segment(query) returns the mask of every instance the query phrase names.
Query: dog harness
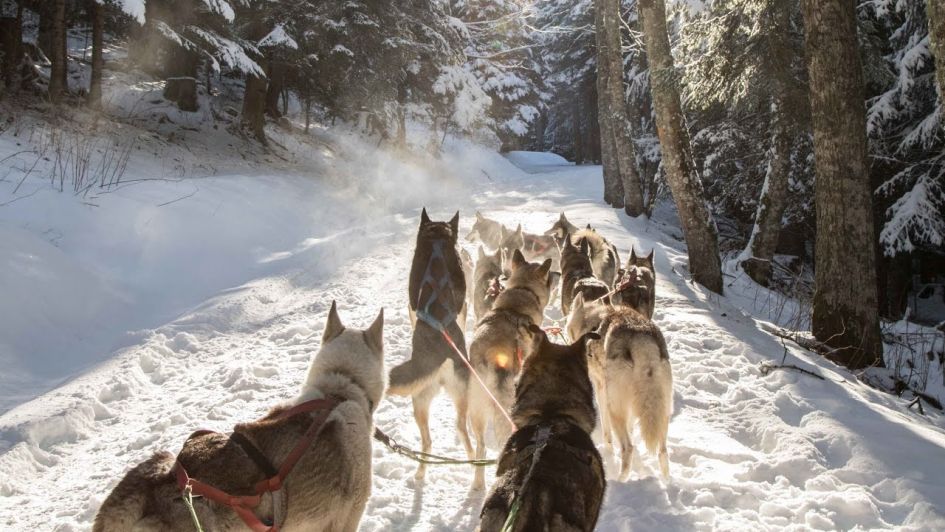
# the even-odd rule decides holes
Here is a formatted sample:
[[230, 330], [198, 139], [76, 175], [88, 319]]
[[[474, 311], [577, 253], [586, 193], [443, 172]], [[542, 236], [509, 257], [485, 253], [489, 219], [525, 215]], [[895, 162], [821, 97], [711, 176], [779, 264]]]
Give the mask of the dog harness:
[[[182, 494], [188, 487], [193, 495], [200, 496], [232, 509], [253, 532], [278, 532], [285, 517], [284, 509], [287, 505], [287, 499], [282, 492], [284, 482], [294, 467], [321, 432], [327, 419], [336, 406], [345, 400], [333, 396], [304, 402], [276, 416], [275, 420], [287, 419], [300, 414], [315, 413], [306, 431], [277, 470], [266, 458], [243, 434], [235, 433], [230, 437], [246, 451], [248, 455], [268, 477], [253, 485], [253, 495], [231, 495], [215, 487], [189, 476], [185, 468], [178, 458], [173, 468], [179, 488]], [[274, 515], [272, 523], [265, 523], [253, 512], [267, 492], [272, 498]], [[188, 439], [213, 431], [200, 430], [194, 433]]]
[[453, 308], [453, 303], [446, 294], [452, 294], [454, 287], [444, 253], [445, 239], [432, 240], [432, 251], [426, 267], [417, 297], [417, 317], [435, 329], [445, 331], [447, 326], [457, 318], [459, 312]]

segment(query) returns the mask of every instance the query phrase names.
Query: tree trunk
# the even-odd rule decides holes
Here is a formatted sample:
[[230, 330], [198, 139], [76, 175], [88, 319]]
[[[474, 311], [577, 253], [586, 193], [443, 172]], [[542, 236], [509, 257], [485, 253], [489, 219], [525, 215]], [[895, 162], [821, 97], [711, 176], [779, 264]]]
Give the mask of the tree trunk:
[[66, 66], [66, 58], [64, 52], [66, 32], [65, 23], [65, 0], [55, 0], [52, 10], [52, 41], [51, 46], [52, 50], [50, 78], [49, 82], [48, 91], [50, 101], [57, 104], [61, 101], [63, 94], [67, 89], [63, 83]]
[[265, 116], [264, 116], [266, 101], [267, 80], [253, 75], [248, 75], [245, 88], [242, 112], [242, 122], [263, 145], [267, 145], [264, 129], [265, 121]]
[[602, 172], [604, 183], [604, 201], [616, 209], [624, 207], [624, 193], [619, 168], [612, 117], [610, 111], [612, 107], [609, 86], [611, 73], [609, 61], [603, 60], [608, 46], [601, 0], [595, 0], [595, 34], [597, 49], [597, 98], [598, 110], [597, 115], [600, 132]]
[[750, 277], [763, 286], [769, 286], [773, 259], [777, 248], [781, 227], [781, 221], [786, 205], [789, 186], [790, 160], [792, 141], [789, 113], [782, 98], [779, 85], [772, 98], [771, 109], [772, 120], [771, 143], [768, 152], [768, 167], [757, 209], [753, 231], [740, 261], [741, 266]]
[[623, 186], [623, 202], [626, 214], [636, 217], [643, 213], [643, 198], [636, 161], [635, 150], [632, 137], [628, 128], [629, 120], [625, 94], [621, 31], [620, 0], [596, 0], [597, 7], [602, 13], [601, 18], [602, 26], [597, 26], [597, 33], [603, 32], [603, 46], [598, 45], [598, 64], [606, 63], [607, 67], [606, 90], [608, 94], [606, 115], [611, 124], [615, 153], [615, 161], [620, 181]]
[[89, 104], [93, 109], [101, 109], [102, 103], [102, 84], [103, 56], [103, 37], [104, 15], [104, 5], [92, 0], [90, 3], [92, 23], [92, 61], [90, 79], [90, 85], [88, 98]]
[[4, 56], [2, 68], [2, 75], [5, 85], [5, 94], [10, 95], [16, 94], [20, 89], [21, 84], [20, 73], [20, 67], [22, 63], [22, 31], [23, 5], [17, 2], [16, 14], [14, 18], [4, 18], [0, 24], [0, 39]]
[[575, 164], [582, 164], [585, 160], [583, 152], [582, 123], [582, 118], [579, 98], [575, 99], [572, 116], [573, 126], [573, 147], [574, 155], [573, 155]]
[[664, 0], [639, 0], [638, 4], [643, 25], [647, 54], [650, 66], [650, 82], [658, 135], [662, 152], [662, 162], [677, 209], [689, 253], [689, 268], [694, 280], [710, 290], [722, 294], [723, 288], [717, 230], [704, 198], [703, 186], [692, 156], [690, 140], [682, 108], [667, 30]]
[[268, 87], [265, 98], [265, 112], [273, 118], [280, 118], [282, 114], [279, 108], [279, 99], [281, 95], [284, 82], [285, 72], [285, 66], [280, 62], [271, 60], [267, 74], [269, 79]]
[[837, 349], [835, 360], [853, 369], [883, 364], [883, 348], [879, 328], [876, 267], [875, 262], [876, 240], [873, 224], [872, 199], [868, 168], [863, 74], [857, 47], [855, 3], [844, 0], [802, 0], [802, 9], [806, 32], [806, 52], [810, 83], [810, 99], [813, 122], [816, 181], [815, 195], [817, 224], [815, 282], [812, 322], [812, 332], [817, 339]]
[[[940, 0], [930, 0], [927, 4], [927, 10], [929, 25], [930, 46], [935, 60], [935, 70], [940, 104], [945, 108], [945, 3]], [[945, 128], [945, 119], [943, 119], [942, 124]]]

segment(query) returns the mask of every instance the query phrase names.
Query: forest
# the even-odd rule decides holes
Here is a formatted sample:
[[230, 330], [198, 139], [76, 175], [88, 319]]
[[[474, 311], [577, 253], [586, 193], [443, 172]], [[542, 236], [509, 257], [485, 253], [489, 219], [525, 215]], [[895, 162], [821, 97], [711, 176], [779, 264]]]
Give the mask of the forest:
[[[11, 367], [0, 379], [0, 473], [26, 467], [12, 452], [21, 441], [42, 449], [87, 438], [108, 404], [143, 393], [97, 365], [125, 360], [123, 348], [159, 390], [168, 375], [187, 375], [174, 356], [208, 352], [201, 368], [225, 349], [211, 343], [252, 330], [268, 337], [267, 353], [311, 346], [297, 333], [265, 329], [289, 316], [325, 314], [328, 304], [301, 301], [322, 290], [404, 311], [380, 277], [407, 274], [376, 256], [420, 211], [461, 212], [464, 254], [487, 259], [471, 242], [490, 209], [524, 245], [537, 246], [552, 218], [580, 213], [554, 243], [558, 269], [571, 231], [602, 229], [632, 261], [649, 253], [650, 266], [683, 305], [704, 305], [716, 321], [741, 316], [758, 326], [710, 324], [704, 340], [694, 311], [657, 310], [655, 324], [684, 323], [668, 344], [684, 353], [683, 376], [676, 372], [677, 409], [693, 408], [680, 394], [699, 391], [698, 408], [742, 394], [734, 376], [716, 391], [696, 352], [741, 350], [745, 371], [784, 369], [795, 377], [862, 383], [869, 389], [859, 401], [926, 416], [938, 439], [945, 391], [945, 0], [0, 0], [0, 270], [0, 299], [0, 364]], [[828, 525], [804, 515], [819, 495], [804, 490], [784, 522], [761, 512], [753, 521], [779, 528], [805, 520], [810, 528], [930, 526], [945, 522], [934, 503], [928, 521], [912, 514], [898, 522], [830, 507]], [[680, 487], [668, 508], [658, 508], [618, 489], [598, 529], [622, 526], [621, 507], [636, 508], [653, 527], [689, 508], [710, 483]], [[461, 524], [422, 513], [422, 524], [387, 515], [373, 501], [361, 529], [470, 528], [476, 509], [450, 507]], [[218, 386], [258, 402], [275, 397], [250, 361], [227, 369]], [[238, 324], [220, 301], [256, 283], [271, 287], [258, 300], [288, 302], [266, 320], [241, 299]], [[673, 523], [670, 529], [745, 527], [733, 515]], [[741, 441], [739, 412], [725, 411], [725, 434], [754, 452], [772, 440]], [[409, 357], [409, 318], [396, 314], [395, 353]], [[72, 499], [66, 526], [87, 526], [95, 512]], [[87, 400], [70, 387], [92, 374], [106, 390]], [[493, 246], [507, 279], [512, 251]], [[744, 389], [765, 406], [780, 392]], [[31, 457], [29, 467], [53, 478], [56, 468]], [[832, 435], [819, 463], [835, 467]], [[47, 418], [61, 405], [69, 420], [58, 426]], [[877, 470], [908, 478], [911, 464]], [[152, 422], [150, 444], [170, 437]], [[552, 324], [560, 332], [568, 316], [564, 304]], [[852, 440], [886, 425], [852, 428]], [[319, 337], [322, 322], [294, 327]], [[361, 273], [353, 263], [360, 256], [375, 269]], [[341, 288], [323, 279], [346, 271]], [[0, 497], [20, 491], [0, 480]], [[719, 498], [713, 511], [738, 507]], [[50, 392], [53, 407], [34, 406]], [[715, 348], [711, 326], [724, 330]], [[374, 488], [396, 497], [390, 483]], [[23, 257], [42, 257], [42, 268]], [[896, 488], [921, 491], [924, 483]]]

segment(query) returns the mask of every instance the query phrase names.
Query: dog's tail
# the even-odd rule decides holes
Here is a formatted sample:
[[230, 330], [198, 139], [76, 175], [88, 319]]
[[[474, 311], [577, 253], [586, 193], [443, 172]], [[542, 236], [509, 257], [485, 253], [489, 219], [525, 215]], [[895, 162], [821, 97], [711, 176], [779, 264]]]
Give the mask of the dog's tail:
[[619, 358], [608, 364], [616, 364], [607, 370], [608, 401], [620, 401], [628, 405], [632, 412], [638, 417], [642, 439], [650, 452], [657, 452], [664, 445], [668, 431], [669, 422], [673, 407], [673, 389], [671, 367], [662, 337], [641, 333], [635, 333], [629, 343], [629, 348], [625, 359]]
[[117, 485], [103, 503], [96, 516], [92, 528], [92, 532], [109, 532], [121, 530], [132, 530], [137, 522], [141, 520], [144, 516], [149, 495], [153, 492], [154, 483], [171, 479], [171, 470], [175, 461], [174, 456], [164, 450], [157, 453], [131, 470]]
[[634, 403], [634, 408], [639, 416], [641, 435], [649, 452], [655, 453], [665, 444], [669, 422], [673, 407], [673, 391], [671, 367], [662, 338], [657, 338], [647, 335], [639, 335], [629, 344], [634, 357], [634, 380], [637, 385], [637, 391], [631, 393]]
[[[457, 357], [441, 333], [423, 321], [418, 321], [413, 334], [411, 358], [405, 362], [393, 368], [390, 373], [387, 393], [393, 395], [407, 396], [415, 394], [430, 384], [437, 376], [438, 371], [446, 360]], [[456, 345], [465, 354], [465, 339], [457, 324], [453, 323], [446, 329]]]

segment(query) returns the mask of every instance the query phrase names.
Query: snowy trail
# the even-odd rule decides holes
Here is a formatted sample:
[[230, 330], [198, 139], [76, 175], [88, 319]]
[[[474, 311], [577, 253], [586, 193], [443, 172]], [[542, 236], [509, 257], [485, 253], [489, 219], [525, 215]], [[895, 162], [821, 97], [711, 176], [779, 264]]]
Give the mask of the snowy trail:
[[[864, 387], [848, 374], [762, 332], [753, 318], [735, 304], [750, 299], [751, 285], [742, 279], [729, 280], [727, 298], [711, 295], [684, 279], [686, 261], [671, 216], [658, 216], [659, 222], [634, 221], [600, 204], [600, 167], [540, 167], [527, 174], [495, 162], [487, 168], [492, 181], [459, 194], [451, 193], [432, 200], [434, 220], [461, 207], [463, 231], [476, 208], [506, 223], [522, 222], [528, 232], [542, 232], [562, 209], [576, 222], [591, 222], [626, 255], [632, 244], [644, 250], [657, 247], [657, 321], [667, 337], [675, 381], [675, 412], [670, 428], [671, 481], [665, 486], [654, 474], [656, 461], [644, 452], [641, 469], [626, 483], [609, 482], [599, 530], [784, 529], [945, 529], [945, 433], [941, 417], [929, 421], [906, 410], [903, 402]], [[236, 422], [258, 417], [272, 404], [295, 394], [318, 344], [329, 302], [337, 298], [344, 323], [362, 327], [382, 305], [386, 310], [385, 339], [389, 368], [408, 356], [410, 332], [406, 311], [406, 280], [416, 227], [416, 205], [369, 217], [354, 227], [334, 227], [334, 232], [300, 248], [285, 269], [221, 293], [63, 387], [0, 416], [0, 527], [11, 530], [87, 530], [100, 502], [125, 470], [157, 449], [177, 450], [184, 437], [198, 427], [226, 430]], [[431, 466], [423, 486], [413, 480], [415, 464], [375, 445], [374, 490], [361, 524], [361, 530], [468, 530], [475, 527], [484, 494], [468, 490], [472, 474], [465, 466]], [[376, 424], [406, 445], [419, 443], [408, 398], [385, 398], [375, 416]], [[453, 407], [443, 394], [434, 401], [431, 419], [434, 452], [456, 456], [464, 454], [453, 432]], [[779, 361], [787, 348], [790, 361], [824, 375], [825, 381], [784, 370], [762, 377], [758, 368], [763, 361]]]

